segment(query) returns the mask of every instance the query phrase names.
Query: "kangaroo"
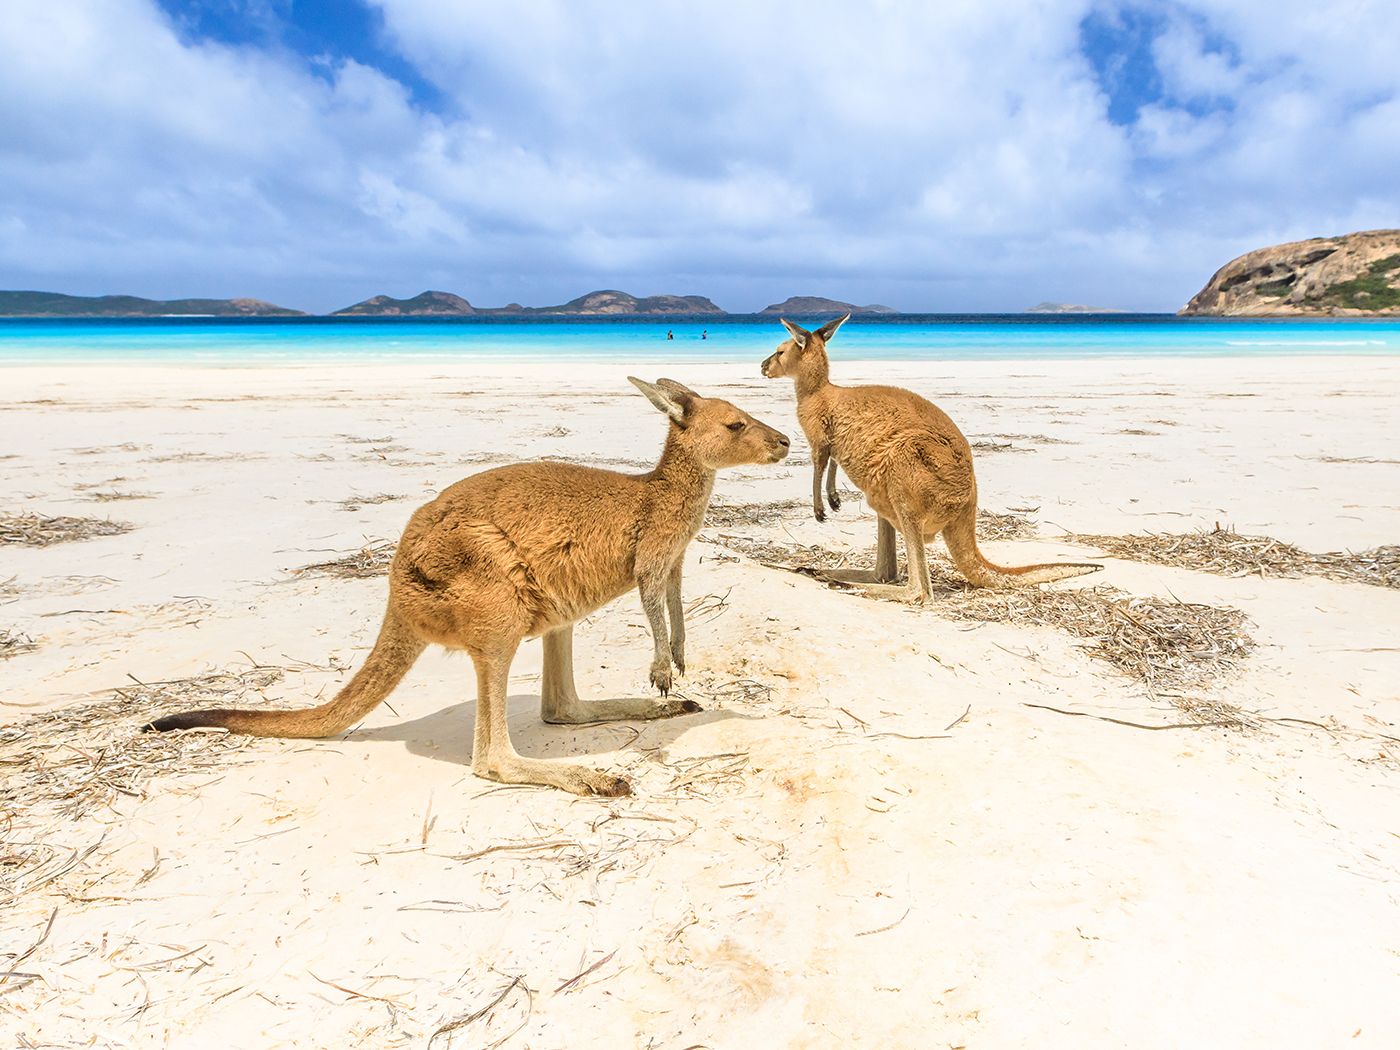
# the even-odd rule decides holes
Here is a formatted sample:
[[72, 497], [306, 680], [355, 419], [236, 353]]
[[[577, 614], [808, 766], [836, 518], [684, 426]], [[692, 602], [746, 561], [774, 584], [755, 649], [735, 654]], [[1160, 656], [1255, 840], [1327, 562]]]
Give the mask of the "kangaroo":
[[[366, 662], [332, 700], [315, 708], [289, 711], [214, 709], [171, 715], [148, 724], [148, 731], [219, 727], [254, 736], [327, 737], [347, 730], [388, 696], [429, 643], [467, 651], [475, 664], [478, 687], [472, 766], [476, 775], [506, 783], [553, 786], [582, 795], [621, 796], [632, 791], [628, 779], [572, 764], [522, 757], [513, 748], [507, 728], [507, 686], [510, 664], [522, 640], [543, 635], [542, 718], [556, 724], [667, 717], [701, 710], [692, 700], [667, 699], [675, 672], [685, 671], [681, 578], [684, 550], [701, 526], [718, 468], [774, 463], [788, 455], [790, 439], [724, 400], [705, 398], [671, 379], [652, 384], [628, 378], [670, 421], [660, 462], [649, 474], [633, 475], [557, 462], [519, 463], [489, 470], [457, 482], [412, 514], [390, 568], [388, 607], [376, 642]], [[574, 622], [636, 587], [655, 641], [649, 679], [663, 697], [580, 701], [573, 679], [572, 636]]]
[[826, 574], [836, 579], [889, 585], [896, 580], [895, 528], [904, 535], [908, 568], [908, 599], [920, 603], [932, 596], [924, 545], [941, 531], [957, 568], [975, 587], [1013, 587], [1061, 580], [1101, 570], [1100, 564], [1059, 563], [1006, 567], [989, 562], [980, 552], [976, 539], [977, 489], [969, 443], [950, 418], [936, 406], [911, 391], [891, 386], [838, 386], [830, 382], [826, 346], [850, 314], [810, 331], [781, 318], [791, 337], [761, 364], [765, 378], [793, 377], [796, 389], [798, 419], [812, 449], [814, 516], [823, 522], [822, 477], [826, 470], [826, 496], [833, 512], [841, 507], [834, 481], [838, 462], [878, 515], [876, 571], [852, 571]]

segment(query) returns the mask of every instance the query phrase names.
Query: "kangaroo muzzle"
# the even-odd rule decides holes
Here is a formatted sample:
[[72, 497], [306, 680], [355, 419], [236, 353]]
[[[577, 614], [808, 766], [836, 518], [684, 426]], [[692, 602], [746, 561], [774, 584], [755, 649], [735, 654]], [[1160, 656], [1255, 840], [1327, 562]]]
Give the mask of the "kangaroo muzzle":
[[773, 431], [770, 441], [770, 453], [772, 457], [770, 462], [777, 463], [788, 456], [790, 449], [790, 441], [787, 436], [779, 432]]

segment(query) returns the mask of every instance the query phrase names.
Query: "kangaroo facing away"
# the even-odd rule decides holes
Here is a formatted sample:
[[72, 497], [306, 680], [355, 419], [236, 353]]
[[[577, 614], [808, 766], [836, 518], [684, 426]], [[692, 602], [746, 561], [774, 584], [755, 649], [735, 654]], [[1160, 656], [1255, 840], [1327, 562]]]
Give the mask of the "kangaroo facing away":
[[782, 318], [791, 337], [763, 362], [761, 372], [767, 378], [792, 377], [796, 387], [798, 419], [812, 449], [814, 515], [823, 522], [822, 477], [826, 470], [826, 495], [833, 512], [840, 507], [834, 475], [838, 463], [879, 516], [875, 572], [850, 571], [826, 575], [854, 582], [893, 583], [897, 577], [894, 538], [896, 527], [904, 536], [908, 569], [908, 597], [919, 602], [932, 596], [924, 546], [941, 532], [957, 568], [975, 587], [1012, 587], [1055, 581], [1098, 571], [1102, 566], [1085, 563], [1058, 563], [1005, 567], [990, 562], [981, 553], [976, 540], [977, 492], [970, 445], [951, 419], [931, 402], [908, 390], [887, 386], [838, 386], [830, 382], [827, 344], [850, 314], [810, 331]]
[[[615, 796], [631, 793], [628, 779], [577, 765], [522, 757], [512, 747], [507, 728], [507, 687], [510, 664], [522, 640], [543, 635], [542, 716], [545, 722], [567, 724], [666, 717], [701, 710], [695, 702], [667, 699], [675, 672], [685, 673], [681, 576], [684, 551], [702, 523], [718, 468], [778, 462], [788, 454], [790, 439], [724, 400], [704, 398], [680, 384], [663, 378], [654, 385], [628, 377], [671, 422], [660, 461], [650, 473], [633, 475], [557, 462], [517, 463], [476, 474], [451, 486], [411, 516], [390, 568], [388, 606], [378, 638], [366, 662], [330, 702], [300, 711], [205, 709], [158, 719], [145, 728], [160, 731], [213, 726], [255, 736], [326, 737], [346, 731], [388, 696], [429, 643], [467, 651], [475, 664], [478, 692], [472, 764], [476, 775], [502, 782], [554, 786], [579, 794]], [[630, 698], [581, 702], [571, 672], [574, 622], [636, 587], [656, 645], [649, 677], [664, 699]]]

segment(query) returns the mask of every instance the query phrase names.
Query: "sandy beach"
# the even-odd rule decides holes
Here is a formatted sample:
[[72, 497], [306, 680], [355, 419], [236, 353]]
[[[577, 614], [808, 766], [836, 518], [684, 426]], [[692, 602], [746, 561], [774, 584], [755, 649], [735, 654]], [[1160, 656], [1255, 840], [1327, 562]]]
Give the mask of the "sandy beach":
[[[1025, 616], [965, 618], [959, 592], [924, 609], [870, 598], [781, 567], [818, 552], [857, 559], [874, 547], [874, 517], [856, 497], [820, 524], [807, 506], [810, 472], [789, 382], [762, 380], [757, 364], [513, 362], [260, 368], [12, 367], [0, 371], [0, 514], [114, 520], [129, 530], [43, 546], [0, 543], [0, 626], [14, 643], [0, 661], [0, 1042], [7, 1046], [578, 1047], [1395, 1047], [1400, 1013], [1400, 590], [1361, 578], [1194, 569], [1116, 556], [1079, 537], [1233, 529], [1322, 555], [1400, 543], [1400, 460], [1394, 434], [1400, 362], [1384, 358], [1277, 358], [832, 364], [835, 381], [906, 384], [944, 407], [974, 443], [983, 510], [1025, 520], [982, 548], [996, 561], [1099, 560], [1106, 571], [1045, 589], [1083, 594], [1084, 609], [1137, 600], [1241, 612], [1232, 650], [1186, 685], [1145, 680], [1102, 656], [1096, 637]], [[630, 371], [727, 398], [793, 437], [789, 461], [720, 474], [713, 516], [686, 557], [690, 671], [680, 688], [705, 711], [663, 722], [557, 728], [539, 722], [540, 643], [523, 645], [512, 672], [511, 733], [522, 754], [580, 760], [632, 777], [635, 796], [610, 801], [488, 783], [470, 773], [475, 681], [467, 657], [430, 650], [387, 704], [341, 740], [246, 740], [208, 733], [132, 741], [143, 718], [208, 702], [304, 704], [333, 693], [374, 641], [387, 589], [374, 570], [415, 507], [458, 478], [494, 464], [549, 455], [629, 471], [655, 462], [664, 421], [625, 381]], [[582, 696], [645, 695], [651, 640], [634, 595], [581, 622], [574, 643]], [[332, 564], [363, 551], [364, 576]]]

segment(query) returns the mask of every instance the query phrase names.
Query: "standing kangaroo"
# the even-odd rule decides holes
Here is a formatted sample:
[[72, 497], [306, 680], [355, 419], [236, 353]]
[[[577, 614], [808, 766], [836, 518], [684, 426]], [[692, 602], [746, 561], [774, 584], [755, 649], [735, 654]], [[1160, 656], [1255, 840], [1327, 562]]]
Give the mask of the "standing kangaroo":
[[633, 475], [557, 462], [518, 463], [478, 473], [455, 484], [415, 512], [403, 534], [390, 569], [388, 606], [378, 638], [366, 662], [330, 702], [301, 711], [208, 709], [160, 718], [145, 728], [158, 731], [216, 726], [255, 736], [327, 737], [349, 729], [388, 696], [429, 643], [469, 652], [477, 672], [478, 692], [472, 764], [475, 774], [504, 783], [552, 785], [578, 794], [629, 795], [628, 779], [577, 765], [521, 757], [510, 743], [507, 724], [507, 684], [511, 662], [522, 639], [543, 635], [542, 716], [545, 722], [569, 724], [666, 717], [701, 710], [692, 700], [621, 699], [581, 702], [571, 673], [573, 623], [633, 588], [638, 588], [655, 643], [650, 679], [665, 698], [676, 672], [684, 673], [684, 631], [681, 583], [683, 552], [701, 525], [719, 467], [778, 462], [788, 454], [789, 438], [723, 400], [705, 398], [669, 379], [654, 384], [628, 377], [671, 422], [661, 459], [651, 473]]
[[923, 601], [932, 596], [924, 545], [941, 532], [957, 567], [973, 586], [1010, 587], [1056, 581], [1100, 570], [1097, 564], [1065, 563], [1002, 567], [983, 558], [976, 541], [977, 490], [969, 444], [950, 418], [936, 406], [911, 391], [891, 386], [838, 386], [830, 383], [826, 345], [850, 314], [810, 332], [783, 318], [782, 323], [792, 336], [762, 363], [761, 373], [768, 378], [790, 376], [795, 380], [798, 419], [812, 449], [814, 514], [818, 521], [826, 520], [822, 504], [822, 474], [827, 471], [826, 492], [832, 511], [840, 508], [834, 477], [838, 462], [879, 516], [875, 572], [851, 571], [826, 575], [855, 582], [893, 583], [897, 575], [894, 540], [896, 526], [905, 537], [910, 600]]

